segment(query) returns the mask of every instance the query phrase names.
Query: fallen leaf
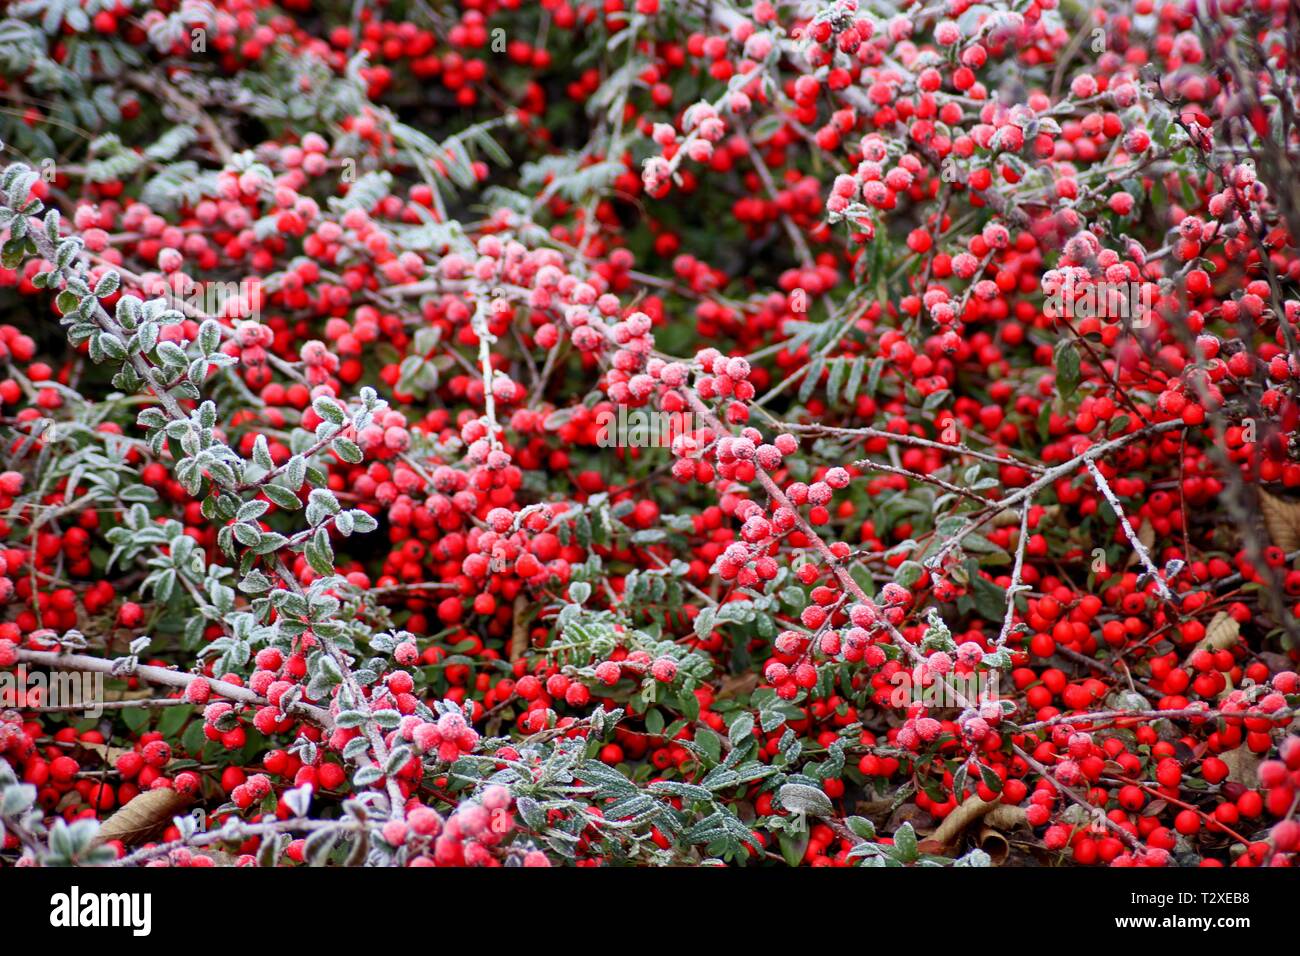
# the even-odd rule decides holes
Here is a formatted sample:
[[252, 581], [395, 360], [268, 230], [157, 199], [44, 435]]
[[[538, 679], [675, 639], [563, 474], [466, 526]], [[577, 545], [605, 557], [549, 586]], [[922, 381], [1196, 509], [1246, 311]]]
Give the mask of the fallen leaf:
[[1235, 782], [1252, 789], [1258, 786], [1258, 778], [1257, 771], [1262, 757], [1243, 745], [1231, 750], [1218, 755], [1229, 768], [1228, 781]]
[[1260, 487], [1258, 494], [1265, 525], [1274, 544], [1285, 552], [1290, 552], [1300, 548], [1300, 501], [1294, 499], [1278, 497]]
[[1014, 509], [1009, 508], [998, 512], [994, 516], [990, 522], [993, 527], [1019, 526], [1021, 520], [1020, 512]]
[[738, 676], [729, 675], [723, 678], [719, 692], [716, 696], [717, 700], [746, 695], [753, 691], [758, 682], [758, 674], [752, 671]]
[[[942, 848], [931, 852], [945, 852], [951, 849], [966, 830], [977, 823], [982, 825], [975, 842], [997, 862], [1004, 860], [1009, 852], [1009, 843], [1003, 834], [1013, 830], [1024, 822], [1026, 815], [1024, 808], [1007, 805], [998, 800], [986, 801], [976, 795], [972, 795], [945, 817], [941, 824], [927, 840]], [[987, 842], [992, 848], [986, 847]]]
[[1236, 643], [1240, 633], [1240, 624], [1231, 615], [1224, 611], [1220, 611], [1211, 620], [1207, 627], [1204, 639], [1197, 645], [1197, 649], [1224, 650], [1230, 648]]
[[895, 831], [905, 823], [911, 823], [914, 830], [924, 832], [933, 823], [933, 819], [929, 813], [912, 803], [904, 803], [893, 810], [883, 828], [888, 831]]
[[165, 827], [187, 805], [188, 799], [170, 787], [141, 792], [107, 819], [101, 826], [98, 837], [99, 842], [118, 840], [127, 846], [139, 842]]
[[513, 607], [513, 624], [512, 635], [509, 650], [509, 658], [512, 662], [518, 660], [528, 648], [529, 624], [526, 614], [528, 600], [522, 592], [516, 597]]
[[985, 822], [1004, 831], [1016, 829], [1027, 821], [1027, 812], [1023, 807], [999, 803], [985, 816]]
[[114, 767], [118, 758], [134, 751], [130, 748], [113, 747], [103, 743], [78, 742], [78, 749], [97, 755], [105, 767], [110, 769]]
[[[1154, 527], [1149, 519], [1143, 518], [1136, 535], [1139, 542], [1144, 545], [1149, 553], [1152, 549], [1156, 538]], [[1125, 567], [1129, 567], [1138, 562], [1139, 558], [1136, 549], [1130, 549]]]
[[945, 817], [940, 825], [929, 838], [946, 847], [952, 844], [968, 826], [980, 819], [996, 805], [997, 801], [986, 801], [973, 794], [964, 801]]
[[988, 855], [993, 866], [1001, 866], [1006, 860], [1010, 852], [1010, 842], [1002, 831], [994, 827], [985, 825], [981, 827], [975, 841], [976, 846]]

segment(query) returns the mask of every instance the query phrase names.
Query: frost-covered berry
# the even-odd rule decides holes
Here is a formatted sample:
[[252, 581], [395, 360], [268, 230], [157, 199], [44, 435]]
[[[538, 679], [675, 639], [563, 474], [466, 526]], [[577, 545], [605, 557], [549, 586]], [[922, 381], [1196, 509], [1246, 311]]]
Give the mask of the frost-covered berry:
[[662, 657], [655, 660], [651, 666], [651, 674], [655, 680], [664, 683], [669, 683], [675, 679], [677, 672], [677, 664], [672, 658]]
[[595, 671], [596, 678], [602, 683], [608, 686], [612, 686], [619, 681], [621, 674], [621, 669], [618, 663], [611, 661], [605, 661], [596, 666]]

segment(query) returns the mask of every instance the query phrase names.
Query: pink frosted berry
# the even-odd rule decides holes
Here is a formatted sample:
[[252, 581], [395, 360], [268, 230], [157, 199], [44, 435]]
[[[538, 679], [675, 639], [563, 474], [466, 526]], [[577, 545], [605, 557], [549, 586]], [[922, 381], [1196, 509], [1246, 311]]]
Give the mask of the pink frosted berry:
[[948, 654], [941, 651], [937, 651], [929, 656], [926, 661], [928, 669], [931, 673], [940, 676], [945, 675], [951, 671], [952, 667], [952, 661]]
[[407, 823], [412, 831], [422, 836], [437, 836], [442, 830], [442, 818], [433, 810], [426, 807], [418, 807], [407, 813]]
[[595, 677], [602, 683], [608, 686], [612, 686], [618, 682], [621, 674], [621, 669], [618, 663], [611, 661], [605, 661], [595, 667]]
[[651, 666], [651, 673], [655, 680], [664, 683], [669, 683], [676, 677], [677, 671], [677, 665], [675, 661], [670, 658], [662, 657], [653, 662]]
[[841, 467], [832, 467], [826, 474], [824, 478], [825, 483], [833, 489], [842, 489], [848, 486], [850, 482], [850, 476], [847, 470]]

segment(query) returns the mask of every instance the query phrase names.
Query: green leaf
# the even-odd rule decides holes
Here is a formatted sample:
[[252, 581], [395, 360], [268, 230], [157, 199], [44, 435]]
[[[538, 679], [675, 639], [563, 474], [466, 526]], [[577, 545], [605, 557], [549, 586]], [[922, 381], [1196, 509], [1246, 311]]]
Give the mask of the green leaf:
[[715, 762], [721, 760], [721, 738], [711, 730], [704, 728], [699, 728], [696, 734], [695, 741], [703, 750], [708, 757]]
[[868, 372], [866, 388], [868, 394], [873, 396], [876, 392], [885, 366], [885, 361], [883, 357], [878, 357], [871, 362]]
[[876, 836], [875, 825], [868, 819], [857, 815], [846, 817], [845, 822], [850, 831], [857, 836], [867, 840], [874, 840]]
[[845, 377], [848, 359], [840, 357], [833, 360], [829, 366], [829, 372], [826, 390], [828, 404], [833, 405], [838, 400], [840, 389]]
[[1069, 399], [1077, 389], [1080, 379], [1080, 357], [1073, 341], [1069, 339], [1063, 339], [1057, 343], [1054, 352], [1054, 358], [1057, 372], [1056, 377], [1057, 389], [1063, 399]]
[[924, 571], [924, 567], [918, 562], [909, 560], [901, 563], [895, 571], [894, 578], [895, 582], [904, 587], [909, 588], [917, 582]]
[[714, 607], [710, 606], [702, 609], [696, 616], [692, 623], [693, 627], [693, 632], [697, 638], [703, 640], [712, 632], [718, 614]]
[[98, 298], [105, 298], [111, 296], [120, 287], [120, 276], [115, 270], [108, 270], [102, 276], [94, 287], [94, 295]]
[[163, 709], [162, 714], [158, 722], [157, 729], [165, 738], [171, 738], [175, 736], [192, 716], [195, 708], [188, 706], [174, 706]]
[[751, 739], [755, 723], [753, 716], [748, 713], [741, 712], [732, 723], [729, 729], [729, 740], [733, 747], [739, 747]]
[[803, 784], [791, 783], [782, 786], [777, 793], [782, 806], [788, 811], [822, 817], [828, 817], [834, 815], [834, 808], [828, 796], [821, 790], [816, 787]]
[[866, 361], [864, 357], [859, 357], [852, 362], [847, 382], [844, 389], [843, 399], [847, 402], [851, 402], [855, 400], [859, 392], [866, 369]]
[[972, 593], [975, 601], [975, 608], [981, 616], [992, 622], [999, 623], [1004, 620], [1006, 608], [1006, 591], [1002, 588], [977, 573], [973, 572], [971, 576]]
[[239, 589], [248, 594], [257, 594], [270, 590], [272, 586], [270, 579], [259, 570], [253, 570], [243, 577], [239, 584]]
[[326, 396], [319, 396], [312, 402], [312, 408], [321, 419], [334, 425], [342, 425], [346, 419], [343, 408], [335, 401]]
[[121, 712], [123, 721], [132, 733], [138, 734], [148, 725], [152, 712], [147, 708], [139, 708], [131, 707]]
[[906, 822], [894, 833], [894, 845], [902, 862], [914, 862], [918, 856], [918, 843], [915, 832], [910, 822]]
[[296, 493], [273, 483], [269, 483], [261, 488], [267, 498], [278, 507], [285, 510], [299, 510], [304, 506]]
[[322, 576], [328, 576], [334, 574], [333, 552], [329, 542], [328, 533], [325, 528], [319, 528], [312, 540], [308, 541], [304, 549], [304, 555], [312, 569]]
[[673, 781], [656, 781], [648, 786], [649, 792], [657, 794], [665, 794], [677, 797], [689, 802], [705, 802], [713, 800], [713, 794], [708, 788], [688, 783]]
[[650, 735], [658, 736], [663, 732], [665, 724], [665, 720], [661, 711], [656, 708], [651, 708], [645, 713], [644, 720], [646, 730]]
[[804, 403], [808, 401], [819, 382], [826, 365], [826, 360], [824, 356], [818, 355], [811, 361], [798, 391], [798, 401]]
[[364, 457], [363, 453], [359, 446], [354, 442], [345, 438], [336, 438], [333, 443], [333, 447], [335, 451], [343, 461], [352, 464], [360, 463]]
[[782, 603], [787, 605], [796, 611], [801, 611], [807, 603], [807, 596], [804, 590], [800, 587], [794, 585], [783, 588], [779, 593], [779, 597]]
[[1003, 785], [1001, 779], [995, 771], [991, 768], [982, 763], [977, 763], [982, 781], [987, 788], [995, 793], [1001, 793]]
[[789, 866], [796, 867], [801, 863], [806, 853], [808, 844], [810, 840], [810, 834], [805, 831], [802, 835], [795, 836], [785, 833], [778, 834], [778, 843], [783, 858]]
[[266, 437], [264, 434], [258, 434], [255, 439], [252, 451], [253, 462], [266, 471], [271, 471], [274, 467], [274, 462], [270, 454]]

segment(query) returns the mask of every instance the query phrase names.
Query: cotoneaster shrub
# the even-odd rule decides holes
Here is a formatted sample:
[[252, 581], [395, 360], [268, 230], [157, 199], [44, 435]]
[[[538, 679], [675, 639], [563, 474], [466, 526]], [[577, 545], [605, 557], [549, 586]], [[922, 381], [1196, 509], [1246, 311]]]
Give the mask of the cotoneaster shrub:
[[[1300, 849], [1300, 734], [1296, 733], [1300, 516], [1296, 25], [1286, 2], [1022, 2], [508, 2], [398, 3], [17, 0], [0, 21], [2, 175], [0, 577], [2, 860], [12, 864], [544, 866], [562, 864], [1292, 866]], [[94, 699], [69, 701], [57, 674], [89, 675]]]

